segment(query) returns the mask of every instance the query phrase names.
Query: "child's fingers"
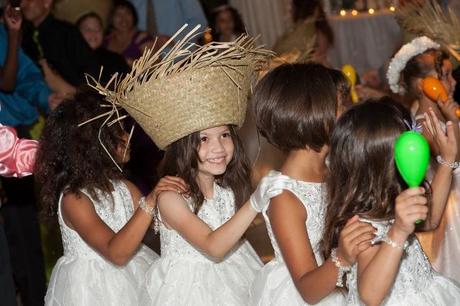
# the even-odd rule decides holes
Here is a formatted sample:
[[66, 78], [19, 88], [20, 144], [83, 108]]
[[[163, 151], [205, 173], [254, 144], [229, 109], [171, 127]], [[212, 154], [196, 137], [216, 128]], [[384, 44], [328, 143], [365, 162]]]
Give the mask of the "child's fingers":
[[442, 128], [439, 120], [432, 108], [429, 109], [431, 120], [431, 122], [434, 129], [434, 131], [436, 134], [443, 135], [444, 132]]
[[348, 219], [345, 225], [345, 227], [352, 223], [359, 221], [359, 217], [358, 215], [354, 215], [352, 218]]
[[178, 177], [170, 176], [166, 176], [162, 178], [161, 178], [158, 184], [169, 184], [177, 186], [177, 188], [178, 188], [183, 191], [188, 191], [188, 186], [183, 179], [182, 179]]
[[426, 113], [424, 113], [424, 117], [425, 119], [422, 123], [423, 126], [425, 131], [427, 131], [432, 138], [434, 138], [434, 131], [432, 129], [431, 125], [428, 124], [428, 114]]
[[396, 199], [397, 202], [403, 201], [407, 198], [418, 195], [421, 195], [425, 193], [425, 189], [422, 187], [413, 187], [415, 188], [411, 188], [407, 189], [400, 193]]
[[455, 141], [456, 143], [456, 139], [454, 130], [454, 126], [452, 122], [450, 121], [449, 120], [446, 124], [446, 130], [447, 138], [452, 141]]
[[372, 231], [372, 233], [366, 232], [367, 233], [363, 233], [357, 236], [353, 239], [350, 242], [351, 245], [354, 246], [354, 247], [359, 245], [364, 242], [370, 242], [373, 238], [374, 240], [375, 235]]
[[362, 252], [373, 246], [371, 242], [369, 241], [370, 242], [365, 241], [365, 242], [360, 243], [357, 248], [359, 252]]
[[355, 222], [346, 226], [342, 229], [341, 234], [344, 239], [345, 240], [350, 241], [361, 234], [367, 232], [374, 233], [375, 231], [374, 227], [371, 225], [367, 223], [361, 222]]
[[431, 107], [430, 108], [428, 112], [429, 113], [425, 113], [425, 119], [429, 129], [434, 138], [436, 139], [437, 133], [436, 134], [436, 129], [433, 123], [434, 118], [432, 117], [433, 111]]

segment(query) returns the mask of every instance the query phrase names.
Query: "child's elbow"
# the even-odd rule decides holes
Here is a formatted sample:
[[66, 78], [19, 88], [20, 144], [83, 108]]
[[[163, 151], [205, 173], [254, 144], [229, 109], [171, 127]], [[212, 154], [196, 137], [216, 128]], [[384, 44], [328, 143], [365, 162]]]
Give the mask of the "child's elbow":
[[112, 255], [107, 258], [107, 259], [113, 264], [120, 267], [126, 266], [127, 265], [130, 259], [130, 257], [119, 255]]
[[214, 261], [218, 263], [222, 261], [225, 257], [226, 253], [221, 251], [221, 250], [216, 249], [212, 248], [209, 248], [206, 252], [207, 255], [213, 258]]
[[314, 305], [318, 303], [323, 299], [321, 298], [319, 298], [307, 296], [304, 295], [302, 296], [305, 302], [310, 305]]
[[373, 292], [369, 290], [365, 290], [361, 288], [358, 288], [359, 296], [364, 305], [369, 306], [377, 306], [381, 304], [383, 300], [383, 299], [376, 296], [375, 292]]

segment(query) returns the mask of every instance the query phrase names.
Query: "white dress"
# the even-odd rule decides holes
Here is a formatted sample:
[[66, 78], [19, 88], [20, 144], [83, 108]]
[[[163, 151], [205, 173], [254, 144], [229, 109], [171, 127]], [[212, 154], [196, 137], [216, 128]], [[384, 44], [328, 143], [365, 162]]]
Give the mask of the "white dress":
[[[161, 257], [151, 266], [146, 275], [145, 287], [141, 296], [141, 301], [140, 305], [177, 306], [183, 305], [192, 306], [248, 305], [249, 289], [256, 273], [262, 267], [262, 263], [250, 244], [243, 239], [221, 262], [217, 262], [190, 244], [175, 231], [167, 229], [162, 223], [160, 227], [161, 247]], [[233, 192], [214, 183], [214, 197], [210, 200], [205, 200], [198, 213], [198, 217], [214, 230], [218, 228], [232, 217], [235, 212], [235, 202]], [[187, 200], [190, 206], [191, 201]]]
[[[435, 270], [443, 275], [451, 278], [460, 283], [460, 266], [457, 261], [460, 255], [460, 168], [453, 171], [452, 183], [446, 207], [439, 226], [436, 230], [428, 232], [418, 233], [417, 234], [421, 244]], [[434, 173], [439, 165], [433, 157], [427, 174], [427, 178], [431, 183]], [[441, 122], [443, 128], [445, 131], [445, 124]]]
[[[385, 305], [418, 306], [422, 305], [427, 306], [456, 305], [460, 305], [460, 286], [455, 282], [439, 274], [433, 270], [428, 259], [423, 251], [419, 242], [416, 236], [413, 233], [407, 240], [408, 244], [404, 251], [396, 278], [392, 288], [389, 294], [381, 305]], [[347, 303], [350, 305], [364, 305], [359, 298], [357, 283], [357, 265], [354, 265], [350, 274], [347, 275], [347, 282], [349, 290]], [[377, 235], [383, 235], [388, 232], [391, 226], [391, 221], [370, 222], [370, 223], [378, 230]]]
[[[251, 288], [251, 299], [249, 305], [255, 305], [264, 306], [271, 305], [275, 306], [308, 305], [303, 299], [296, 288], [286, 265], [271, 227], [269, 219], [267, 215], [268, 205], [263, 214], [275, 256], [274, 259], [265, 265], [263, 269], [259, 272]], [[305, 226], [314, 254], [318, 266], [323, 265], [324, 259], [320, 250], [320, 244], [323, 232], [326, 209], [325, 196], [325, 184], [300, 181], [292, 179], [286, 183], [285, 189], [290, 191], [300, 199], [306, 210], [308, 215]], [[316, 305], [342, 305], [346, 302], [344, 295], [335, 290]], [[281, 172], [272, 171], [267, 175], [281, 175]]]
[[[45, 305], [62, 306], [79, 305], [83, 306], [94, 305], [102, 306], [129, 305], [139, 305], [139, 294], [140, 288], [144, 281], [145, 272], [158, 255], [143, 244], [127, 265], [122, 267], [114, 265], [94, 250], [73, 230], [66, 225], [62, 217], [61, 210], [62, 193], [58, 205], [58, 216], [61, 232], [64, 251], [64, 255], [57, 262], [53, 270], [45, 299]], [[91, 199], [98, 215], [114, 232], [118, 232], [128, 221], [133, 214], [133, 202], [130, 192], [125, 184], [121, 180], [113, 182], [114, 190], [110, 195], [97, 190], [98, 201], [94, 201], [85, 190], [81, 191]]]

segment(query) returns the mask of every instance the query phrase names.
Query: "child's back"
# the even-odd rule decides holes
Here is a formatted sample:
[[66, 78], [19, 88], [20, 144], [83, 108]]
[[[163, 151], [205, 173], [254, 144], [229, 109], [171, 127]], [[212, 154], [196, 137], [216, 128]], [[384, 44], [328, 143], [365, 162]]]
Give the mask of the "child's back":
[[[62, 216], [61, 207], [63, 194], [60, 195], [57, 214], [62, 236], [64, 254], [57, 263], [53, 271], [45, 301], [46, 305], [139, 305], [138, 299], [140, 286], [144, 281], [145, 272], [158, 255], [142, 244], [126, 266], [116, 266], [93, 249], [81, 238], [79, 234], [67, 226]], [[103, 222], [116, 233], [128, 222], [134, 212], [132, 196], [126, 184], [120, 180], [112, 181], [113, 191], [109, 194], [96, 189], [98, 200], [94, 200], [86, 190], [81, 190], [82, 194], [90, 199], [94, 206], [96, 212]]]

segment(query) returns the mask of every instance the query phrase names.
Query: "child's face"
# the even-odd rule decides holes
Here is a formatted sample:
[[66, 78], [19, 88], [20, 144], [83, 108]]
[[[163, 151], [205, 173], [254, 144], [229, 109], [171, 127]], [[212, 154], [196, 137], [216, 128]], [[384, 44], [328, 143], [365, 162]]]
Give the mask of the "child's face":
[[456, 84], [456, 82], [452, 75], [453, 65], [449, 59], [444, 59], [441, 69], [441, 74], [439, 75], [435, 68], [435, 58], [433, 53], [427, 53], [422, 56], [422, 60], [428, 67], [432, 67], [428, 75], [438, 78], [441, 82], [445, 88], [449, 96], [449, 97], [453, 97], [454, 92]]
[[102, 26], [97, 18], [91, 17], [89, 17], [82, 21], [82, 22], [79, 29], [82, 35], [88, 44], [93, 50], [98, 48], [102, 45], [103, 39], [103, 31]]
[[228, 35], [233, 34], [234, 28], [235, 27], [233, 18], [232, 13], [228, 10], [224, 10], [216, 16], [216, 25], [217, 31], [223, 34], [227, 34]]
[[199, 157], [198, 166], [199, 175], [212, 176], [220, 175], [224, 173], [233, 156], [234, 149], [234, 145], [229, 127], [227, 126], [219, 126], [200, 131], [200, 146], [198, 152]]
[[446, 59], [443, 62], [442, 70], [441, 73], [440, 80], [444, 86], [450, 98], [451, 97], [452, 99], [455, 90], [456, 82], [452, 75], [453, 66], [450, 60]]

